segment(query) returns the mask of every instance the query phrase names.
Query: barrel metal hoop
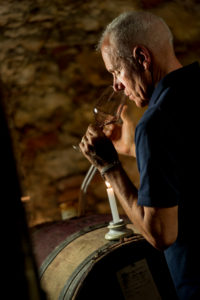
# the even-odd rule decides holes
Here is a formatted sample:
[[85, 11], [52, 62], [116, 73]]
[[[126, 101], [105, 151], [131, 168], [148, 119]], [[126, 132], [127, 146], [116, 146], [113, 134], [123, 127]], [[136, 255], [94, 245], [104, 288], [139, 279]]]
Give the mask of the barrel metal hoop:
[[144, 238], [140, 235], [137, 235], [137, 234], [127, 239], [122, 239], [122, 241], [111, 241], [96, 250], [87, 257], [74, 271], [68, 279], [65, 284], [62, 290], [58, 299], [59, 300], [69, 300], [74, 299], [76, 292], [83, 282], [88, 274], [96, 263], [109, 252], [110, 252], [114, 251], [120, 247], [131, 244], [135, 241], [144, 241]]
[[68, 279], [63, 288], [58, 299], [58, 300], [62, 300], [71, 299], [75, 292], [78, 286], [82, 283], [94, 264], [98, 259], [99, 258], [106, 254], [108, 252], [105, 250], [109, 250], [109, 246], [117, 242], [112, 241], [110, 242], [109, 242], [105, 245], [99, 248], [89, 255], [74, 271]]
[[42, 264], [39, 270], [39, 278], [41, 279], [44, 273], [48, 267], [60, 252], [68, 245], [76, 239], [81, 236], [85, 234], [94, 230], [102, 228], [107, 226], [108, 224], [108, 222], [104, 222], [104, 223], [99, 224], [85, 227], [81, 230], [73, 234], [68, 237], [55, 248], [46, 258]]

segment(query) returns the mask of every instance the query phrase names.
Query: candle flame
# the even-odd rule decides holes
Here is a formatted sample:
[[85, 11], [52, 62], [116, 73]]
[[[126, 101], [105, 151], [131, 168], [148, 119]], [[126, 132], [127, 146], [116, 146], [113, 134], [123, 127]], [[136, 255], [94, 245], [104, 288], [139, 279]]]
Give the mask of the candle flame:
[[105, 183], [107, 187], [107, 188], [111, 188], [111, 186], [109, 182], [107, 181], [105, 181]]

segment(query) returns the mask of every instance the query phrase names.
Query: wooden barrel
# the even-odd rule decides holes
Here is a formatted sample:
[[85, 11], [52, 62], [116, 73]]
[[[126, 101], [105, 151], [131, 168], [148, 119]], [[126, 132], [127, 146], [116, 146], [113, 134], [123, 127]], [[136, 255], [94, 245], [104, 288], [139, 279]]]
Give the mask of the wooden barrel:
[[[78, 224], [78, 228], [84, 224], [88, 225], [64, 238], [67, 233], [67, 228], [71, 226], [70, 221], [64, 221], [57, 224], [53, 224], [50, 231], [46, 228], [42, 228], [34, 233], [33, 238], [35, 253], [39, 265], [41, 285], [49, 300], [68, 300], [72, 299], [81, 300], [110, 300], [114, 299], [121, 300], [155, 300], [176, 299], [174, 287], [162, 252], [158, 251], [145, 241], [140, 234], [135, 234], [131, 237], [118, 241], [110, 242], [105, 239], [105, 235], [108, 231], [107, 226], [111, 216], [96, 216], [93, 218], [90, 216], [73, 220], [74, 224]], [[47, 237], [47, 232], [52, 232], [53, 228], [62, 233], [60, 238], [62, 241], [54, 247], [54, 248], [45, 258], [42, 249], [46, 247], [48, 241], [41, 236]], [[128, 227], [134, 230], [133, 225], [127, 224]], [[41, 255], [45, 260], [41, 261]]]

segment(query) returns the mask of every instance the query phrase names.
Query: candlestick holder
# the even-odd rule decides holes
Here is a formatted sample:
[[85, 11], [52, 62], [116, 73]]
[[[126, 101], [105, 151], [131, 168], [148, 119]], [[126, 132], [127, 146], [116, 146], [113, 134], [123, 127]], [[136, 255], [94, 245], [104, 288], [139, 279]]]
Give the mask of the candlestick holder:
[[113, 221], [109, 222], [108, 228], [109, 230], [105, 235], [105, 239], [110, 241], [113, 240], [119, 240], [121, 238], [125, 237], [129, 237], [134, 234], [133, 230], [130, 229], [126, 227], [126, 224], [125, 224], [123, 219], [120, 219], [119, 222], [115, 223]]

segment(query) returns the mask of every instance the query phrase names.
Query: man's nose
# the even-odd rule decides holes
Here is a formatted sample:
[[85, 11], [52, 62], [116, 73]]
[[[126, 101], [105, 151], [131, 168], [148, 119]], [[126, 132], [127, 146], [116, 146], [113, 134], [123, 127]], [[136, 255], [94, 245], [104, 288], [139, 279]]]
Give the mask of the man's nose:
[[118, 79], [114, 78], [113, 81], [113, 88], [115, 92], [117, 92], [123, 90], [124, 90], [125, 87], [124, 86]]

